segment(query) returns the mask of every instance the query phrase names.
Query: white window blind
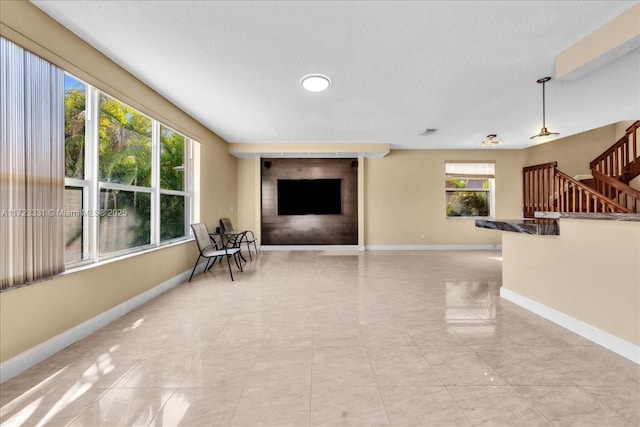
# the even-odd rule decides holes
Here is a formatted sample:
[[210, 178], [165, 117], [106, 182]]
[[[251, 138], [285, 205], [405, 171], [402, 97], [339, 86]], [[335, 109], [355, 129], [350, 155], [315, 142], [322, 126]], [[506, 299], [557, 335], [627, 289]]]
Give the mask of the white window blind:
[[5, 288], [48, 277], [64, 270], [64, 247], [62, 218], [58, 214], [63, 206], [64, 176], [64, 140], [63, 73], [60, 69], [5, 39], [0, 37], [0, 216], [0, 288]]
[[452, 163], [447, 162], [445, 165], [447, 176], [466, 177], [472, 177], [495, 178], [495, 163]]

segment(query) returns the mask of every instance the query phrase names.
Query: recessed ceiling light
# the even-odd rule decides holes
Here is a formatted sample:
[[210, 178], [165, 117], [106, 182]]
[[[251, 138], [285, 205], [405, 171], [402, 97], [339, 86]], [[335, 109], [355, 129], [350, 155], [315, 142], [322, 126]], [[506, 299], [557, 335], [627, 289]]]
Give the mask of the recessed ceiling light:
[[330, 78], [324, 75], [318, 74], [308, 74], [310, 75], [303, 76], [300, 82], [303, 88], [311, 92], [321, 92], [325, 90], [330, 86], [331, 82]]

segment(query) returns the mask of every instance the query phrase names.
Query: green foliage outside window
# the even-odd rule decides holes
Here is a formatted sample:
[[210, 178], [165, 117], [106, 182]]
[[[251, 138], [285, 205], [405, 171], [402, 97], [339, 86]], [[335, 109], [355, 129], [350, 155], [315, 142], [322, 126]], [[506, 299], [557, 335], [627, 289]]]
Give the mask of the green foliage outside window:
[[185, 137], [163, 126], [161, 126], [160, 135], [161, 148], [160, 159], [160, 188], [180, 191], [184, 190], [184, 180], [185, 176], [184, 165], [184, 153]]
[[[151, 187], [151, 166], [152, 140], [151, 135], [152, 121], [132, 108], [101, 94], [99, 105], [98, 147], [99, 155], [99, 181], [145, 187]], [[102, 191], [100, 207], [105, 210], [124, 208], [135, 210], [127, 216], [118, 220], [111, 218], [101, 219], [101, 226], [104, 221], [116, 222], [119, 226], [114, 228], [115, 232], [109, 236], [100, 236], [102, 248], [107, 248], [105, 238], [116, 240], [123, 234], [127, 236], [126, 244], [120, 243], [112, 247], [120, 249], [150, 244], [150, 232], [151, 222], [150, 205], [144, 193], [114, 190]]]
[[163, 241], [172, 239], [184, 236], [185, 212], [185, 197], [177, 195], [167, 195], [161, 194], [160, 199], [160, 240]]
[[[185, 138], [181, 135], [161, 125], [160, 134], [161, 149], [160, 156], [160, 187], [164, 189], [182, 191], [185, 187], [185, 167], [184, 154]], [[184, 235], [185, 212], [185, 200], [184, 196], [163, 194], [160, 198], [160, 237], [161, 241], [173, 239]]]
[[[481, 217], [490, 215], [489, 187], [489, 183], [488, 179], [473, 179], [447, 178], [446, 182], [447, 192], [447, 198], [446, 213], [448, 217]], [[476, 191], [468, 191], [472, 189]]]
[[489, 205], [488, 194], [485, 192], [472, 192], [461, 191], [450, 194], [447, 206], [447, 216], [453, 217], [474, 216], [489, 216]]
[[131, 108], [111, 98], [101, 95], [100, 100], [99, 137], [99, 177], [101, 181], [146, 187], [151, 187], [151, 129], [152, 123], [150, 119]]
[[85, 89], [70, 88], [66, 90], [64, 102], [65, 112], [65, 177], [81, 179], [84, 179], [85, 133]]
[[[99, 103], [98, 149], [99, 153], [98, 169], [99, 181], [151, 188], [152, 142], [152, 120], [138, 111], [102, 94]], [[116, 233], [125, 234], [128, 248], [148, 244], [151, 224], [149, 193], [104, 189], [100, 195], [101, 199], [99, 204], [101, 209], [129, 209], [128, 218], [112, 218], [112, 222], [122, 224], [114, 229]], [[65, 89], [65, 177], [84, 179], [86, 99], [84, 85], [77, 82]], [[162, 126], [160, 136], [161, 147], [160, 160], [160, 188], [181, 191], [185, 191], [185, 172], [184, 165], [185, 139], [182, 135]], [[161, 195], [160, 228], [161, 240], [184, 236], [185, 196]], [[101, 233], [101, 239], [118, 238]], [[72, 240], [81, 239], [81, 233], [75, 233]], [[67, 242], [68, 247], [74, 242]]]

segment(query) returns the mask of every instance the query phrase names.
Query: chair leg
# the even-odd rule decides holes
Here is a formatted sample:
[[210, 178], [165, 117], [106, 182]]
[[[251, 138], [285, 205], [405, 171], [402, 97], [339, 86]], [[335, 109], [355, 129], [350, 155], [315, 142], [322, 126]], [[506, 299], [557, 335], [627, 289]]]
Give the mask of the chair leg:
[[234, 258], [237, 266], [241, 272], [243, 271], [242, 262], [238, 256], [237, 255], [241, 253], [239, 251]]
[[247, 248], [250, 258], [251, 261], [252, 259], [252, 257], [250, 247], [250, 243], [249, 241], [245, 241], [246, 245], [247, 243]]
[[231, 256], [227, 255], [227, 259], [229, 271], [230, 272], [231, 280], [234, 281], [233, 275], [231, 267], [229, 257]]
[[213, 261], [209, 267], [205, 269], [207, 270], [205, 271], [209, 271], [214, 265], [218, 259], [218, 257], [212, 257]]
[[[190, 283], [192, 279], [192, 278], [196, 268], [197, 268], [198, 263], [200, 258], [202, 257], [200, 256], [199, 256], [195, 264], [190, 276], [189, 281]], [[208, 263], [208, 260], [207, 261]]]
[[233, 257], [234, 261], [235, 264], [238, 269], [240, 269], [240, 265], [238, 263], [238, 253], [236, 252], [235, 254], [231, 255], [229, 255], [229, 257]]

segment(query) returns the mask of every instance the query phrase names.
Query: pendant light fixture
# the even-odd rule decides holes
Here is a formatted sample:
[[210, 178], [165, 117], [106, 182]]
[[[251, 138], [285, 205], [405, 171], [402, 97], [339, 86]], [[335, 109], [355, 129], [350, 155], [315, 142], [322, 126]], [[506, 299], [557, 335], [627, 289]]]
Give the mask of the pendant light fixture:
[[493, 146], [501, 144], [503, 142], [501, 138], [498, 138], [496, 134], [489, 134], [486, 139], [481, 142], [482, 147], [483, 146]]
[[560, 135], [559, 133], [553, 132], [549, 132], [546, 127], [545, 118], [545, 83], [552, 79], [549, 77], [544, 77], [537, 80], [537, 83], [542, 84], [543, 104], [542, 114], [543, 120], [543, 126], [540, 132], [536, 135], [529, 138], [532, 140], [541, 140]]

